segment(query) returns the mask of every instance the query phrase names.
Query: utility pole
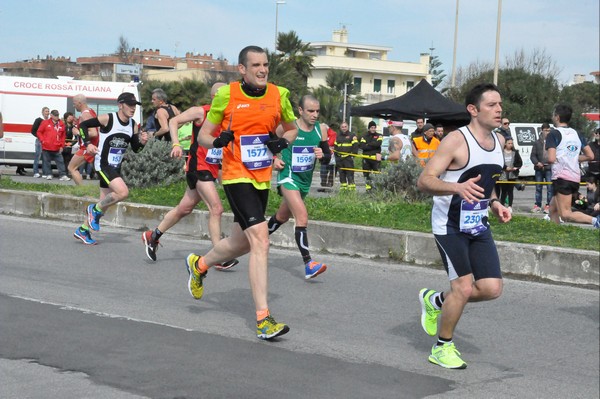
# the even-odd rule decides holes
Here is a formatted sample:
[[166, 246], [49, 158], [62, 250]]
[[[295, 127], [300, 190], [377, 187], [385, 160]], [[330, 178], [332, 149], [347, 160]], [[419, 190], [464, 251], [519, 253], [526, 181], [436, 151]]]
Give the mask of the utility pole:
[[457, 38], [458, 26], [459, 4], [459, 0], [456, 0], [456, 4], [455, 25], [454, 38], [453, 59], [452, 66], [451, 87], [453, 88], [455, 87], [456, 79], [456, 60]]
[[343, 104], [343, 115], [342, 122], [345, 122], [346, 120], [347, 99], [347, 88], [348, 84], [346, 83], [344, 83], [344, 88], [343, 97], [344, 95]]
[[276, 0], [276, 11], [275, 30], [275, 43], [274, 52], [278, 51], [277, 50], [278, 28], [278, 11], [279, 5], [287, 4], [285, 0]]
[[498, 0], [498, 7], [497, 26], [496, 39], [495, 60], [493, 82], [496, 86], [498, 83], [499, 56], [500, 38], [501, 22], [502, 0]]

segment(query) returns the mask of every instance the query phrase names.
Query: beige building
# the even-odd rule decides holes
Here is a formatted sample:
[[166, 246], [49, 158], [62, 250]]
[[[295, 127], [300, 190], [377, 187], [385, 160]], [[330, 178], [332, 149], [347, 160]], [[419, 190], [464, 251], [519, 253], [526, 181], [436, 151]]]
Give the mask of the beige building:
[[348, 42], [348, 31], [343, 28], [333, 32], [332, 41], [309, 43], [315, 54], [313, 62], [312, 76], [308, 78], [308, 86], [314, 88], [320, 85], [326, 86], [326, 75], [333, 70], [349, 70], [353, 73], [355, 91], [365, 98], [365, 105], [379, 102], [397, 97], [404, 94], [424, 78], [431, 82], [429, 71], [430, 54], [421, 54], [418, 62], [388, 61], [388, 54], [393, 48], [371, 45], [353, 44]]

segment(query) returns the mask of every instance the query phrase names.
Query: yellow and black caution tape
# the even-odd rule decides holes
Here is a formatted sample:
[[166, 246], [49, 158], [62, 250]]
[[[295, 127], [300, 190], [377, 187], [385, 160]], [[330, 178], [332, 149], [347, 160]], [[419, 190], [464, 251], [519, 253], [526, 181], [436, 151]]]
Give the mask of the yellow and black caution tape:
[[349, 153], [345, 152], [337, 151], [334, 150], [334, 152], [341, 156], [350, 156], [354, 157], [363, 158], [367, 159], [376, 160], [376, 155], [368, 155]]
[[350, 168], [339, 168], [339, 170], [343, 170], [359, 172], [367, 172], [377, 174], [381, 173], [381, 171], [367, 170], [358, 169]]

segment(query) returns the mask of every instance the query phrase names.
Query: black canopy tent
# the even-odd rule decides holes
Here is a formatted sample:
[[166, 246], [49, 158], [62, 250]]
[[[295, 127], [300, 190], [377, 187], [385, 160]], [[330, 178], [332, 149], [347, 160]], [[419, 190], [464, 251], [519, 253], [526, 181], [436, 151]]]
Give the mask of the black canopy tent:
[[423, 117], [432, 122], [459, 127], [468, 124], [470, 120], [470, 116], [465, 106], [457, 103], [445, 97], [436, 90], [423, 78], [415, 87], [405, 94], [399, 97], [370, 105], [354, 107], [351, 110], [351, 116], [377, 117], [388, 119], [400, 118], [404, 119], [413, 120]]

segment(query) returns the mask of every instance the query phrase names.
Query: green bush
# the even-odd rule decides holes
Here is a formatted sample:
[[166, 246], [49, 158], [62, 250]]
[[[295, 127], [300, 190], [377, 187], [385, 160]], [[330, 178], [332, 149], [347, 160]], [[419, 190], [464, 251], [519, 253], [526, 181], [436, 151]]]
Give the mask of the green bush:
[[133, 152], [130, 147], [125, 154], [122, 166], [122, 177], [129, 187], [142, 188], [153, 187], [159, 185], [169, 185], [180, 181], [184, 179], [185, 175], [183, 168], [184, 164], [184, 158], [179, 159], [170, 157], [171, 147], [170, 142], [155, 140], [150, 140], [146, 145], [143, 150], [137, 153]]
[[410, 159], [404, 162], [392, 163], [383, 164], [382, 173], [374, 175], [373, 180], [373, 185], [377, 192], [385, 197], [400, 199], [410, 203], [417, 202], [431, 202], [431, 196], [420, 192], [417, 188], [417, 181], [423, 169], [418, 163]]

